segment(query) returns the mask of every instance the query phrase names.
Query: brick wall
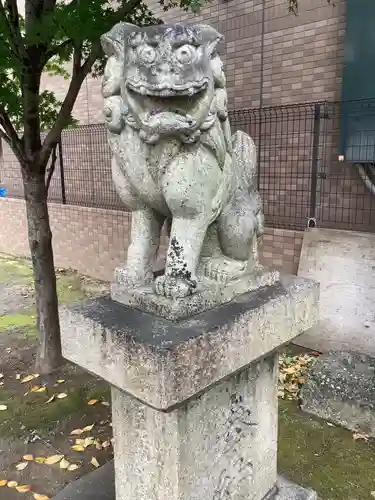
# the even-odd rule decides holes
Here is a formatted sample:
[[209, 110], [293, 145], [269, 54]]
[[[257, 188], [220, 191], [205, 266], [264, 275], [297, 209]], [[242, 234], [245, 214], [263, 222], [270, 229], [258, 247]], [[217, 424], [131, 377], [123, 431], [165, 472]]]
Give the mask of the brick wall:
[[229, 106], [235, 109], [250, 107], [258, 107], [262, 101], [263, 106], [324, 100], [339, 100], [344, 56], [345, 20], [345, 0], [339, 0], [329, 3], [325, 0], [299, 0], [299, 14], [296, 16], [288, 12], [288, 0], [266, 0], [264, 14], [264, 38], [262, 43], [263, 0], [214, 0], [206, 5], [199, 16], [181, 12], [177, 8], [163, 14], [157, 2], [153, 0], [152, 5], [154, 11], [167, 22], [202, 22], [212, 24], [225, 36], [225, 43], [222, 50], [227, 78]]
[[[51, 203], [49, 207], [51, 223], [53, 234], [53, 243], [56, 267], [72, 268], [86, 275], [106, 280], [111, 280], [116, 266], [124, 262], [125, 254], [129, 239], [130, 213], [100, 209], [70, 206]], [[24, 201], [13, 199], [0, 199], [0, 253], [18, 256], [29, 256], [29, 252], [27, 236], [27, 227]], [[296, 231], [278, 230], [267, 228], [264, 238], [262, 259], [266, 264], [277, 268], [287, 273], [296, 273], [301, 249], [303, 233]]]
[[[339, 99], [343, 66], [345, 27], [345, 0], [337, 0], [329, 3], [325, 0], [299, 0], [299, 12], [297, 16], [288, 12], [287, 0], [266, 0], [264, 15], [264, 35], [262, 39], [262, 16], [263, 0], [214, 0], [207, 3], [199, 16], [185, 13], [178, 9], [173, 9], [166, 13], [162, 12], [156, 0], [149, 0], [149, 5], [156, 15], [168, 22], [201, 22], [213, 24], [225, 37], [222, 53], [228, 80], [229, 104], [231, 108], [258, 107], [262, 102], [264, 106], [292, 103]], [[84, 82], [75, 105], [73, 115], [83, 124], [103, 122], [101, 89], [101, 79], [89, 77]], [[42, 87], [55, 92], [58, 98], [62, 100], [67, 90], [69, 82], [61, 77], [43, 75]]]

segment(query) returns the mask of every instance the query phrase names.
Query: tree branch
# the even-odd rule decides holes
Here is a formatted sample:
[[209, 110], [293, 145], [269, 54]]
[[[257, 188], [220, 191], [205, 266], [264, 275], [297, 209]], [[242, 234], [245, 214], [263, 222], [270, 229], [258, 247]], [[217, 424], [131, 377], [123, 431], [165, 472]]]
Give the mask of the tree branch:
[[17, 3], [17, 0], [5, 0], [4, 5], [2, 1], [0, 0], [0, 12], [3, 16], [7, 25], [9, 33], [9, 37], [12, 49], [17, 57], [21, 60], [26, 56], [26, 52], [20, 28], [19, 21], [19, 15]]
[[57, 0], [44, 0], [44, 10], [51, 11], [53, 10], [57, 2], [55, 1]]
[[[8, 141], [17, 157], [19, 161], [23, 160], [24, 155], [22, 143], [16, 131], [13, 126], [5, 109], [0, 105], [0, 126], [4, 129], [6, 136], [10, 139]], [[4, 136], [3, 138], [7, 140]], [[4, 135], [4, 131], [3, 134]]]
[[73, 54], [73, 76], [78, 73], [81, 67], [82, 55], [82, 44], [78, 45], [80, 46], [75, 47]]
[[58, 55], [61, 50], [70, 45], [74, 42], [70, 39], [68, 39], [61, 43], [61, 44], [54, 46], [50, 48], [46, 51], [43, 60], [44, 58], [44, 63], [45, 65], [48, 61], [48, 60], [57, 55]]
[[48, 175], [46, 181], [46, 187], [47, 193], [48, 193], [53, 174], [54, 174], [57, 159], [57, 155], [56, 151], [57, 147], [57, 143], [55, 143], [53, 147], [52, 152], [51, 165], [49, 170], [48, 171]]
[[39, 161], [43, 164], [48, 158], [52, 148], [56, 142], [62, 130], [70, 116], [75, 102], [83, 82], [88, 74], [91, 70], [92, 66], [99, 55], [101, 49], [100, 42], [96, 42], [93, 46], [89, 55], [81, 67], [80, 63], [81, 57], [81, 48], [76, 49], [73, 58], [73, 70], [72, 77], [67, 94], [66, 95], [55, 123], [51, 130], [47, 135], [43, 143], [39, 157]]

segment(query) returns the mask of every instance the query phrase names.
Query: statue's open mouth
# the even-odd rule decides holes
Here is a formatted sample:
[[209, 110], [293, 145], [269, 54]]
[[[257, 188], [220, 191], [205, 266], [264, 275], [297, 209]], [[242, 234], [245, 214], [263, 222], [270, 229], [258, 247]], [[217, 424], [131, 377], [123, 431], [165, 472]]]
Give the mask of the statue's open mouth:
[[131, 81], [127, 81], [127, 88], [131, 91], [140, 95], [160, 98], [169, 97], [192, 96], [198, 94], [207, 89], [208, 85], [208, 79], [203, 79], [196, 82], [191, 82], [181, 85], [175, 85], [171, 86], [167, 84], [154, 85], [143, 81], [137, 82]]

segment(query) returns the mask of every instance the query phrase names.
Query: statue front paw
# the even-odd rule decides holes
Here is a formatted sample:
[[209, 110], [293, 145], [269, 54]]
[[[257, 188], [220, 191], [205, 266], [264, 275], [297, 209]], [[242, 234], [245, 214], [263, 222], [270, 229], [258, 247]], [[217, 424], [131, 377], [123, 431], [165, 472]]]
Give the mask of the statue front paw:
[[178, 278], [166, 275], [158, 277], [155, 281], [155, 290], [157, 294], [163, 296], [176, 299], [177, 298], [183, 298], [192, 295], [196, 292], [197, 286], [196, 280], [189, 280], [182, 278]]

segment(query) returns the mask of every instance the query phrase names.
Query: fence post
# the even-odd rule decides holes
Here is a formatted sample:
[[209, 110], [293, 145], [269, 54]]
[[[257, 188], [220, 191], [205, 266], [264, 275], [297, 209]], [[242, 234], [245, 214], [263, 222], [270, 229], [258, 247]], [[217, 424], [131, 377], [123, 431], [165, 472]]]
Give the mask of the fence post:
[[313, 139], [312, 148], [311, 178], [310, 191], [310, 219], [315, 219], [316, 215], [317, 184], [318, 176], [319, 145], [320, 141], [321, 110], [321, 104], [315, 104], [314, 109]]
[[60, 170], [61, 188], [62, 200], [62, 204], [66, 204], [66, 198], [65, 181], [64, 168], [63, 157], [62, 148], [62, 144], [61, 135], [58, 143], [59, 149], [59, 158]]

